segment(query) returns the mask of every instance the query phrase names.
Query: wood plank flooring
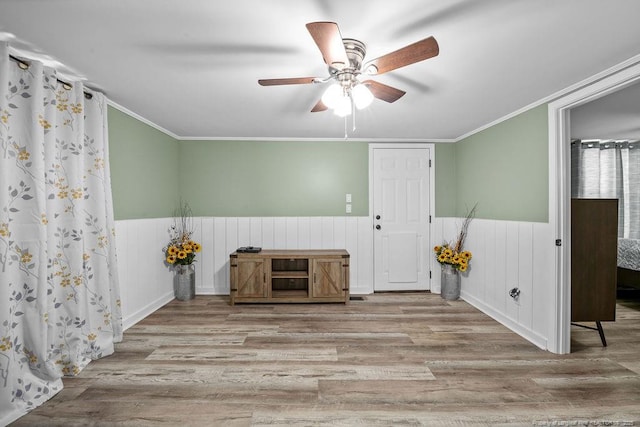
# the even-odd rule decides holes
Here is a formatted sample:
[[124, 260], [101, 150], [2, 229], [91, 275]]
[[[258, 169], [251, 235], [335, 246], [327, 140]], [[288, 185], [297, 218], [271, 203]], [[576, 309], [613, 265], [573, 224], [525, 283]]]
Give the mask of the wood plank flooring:
[[429, 293], [380, 293], [347, 304], [229, 305], [227, 297], [199, 296], [188, 302], [173, 301], [125, 332], [124, 341], [118, 344], [114, 355], [91, 363], [78, 377], [64, 379], [65, 389], [44, 405], [15, 422], [14, 426], [113, 426], [181, 425], [186, 426], [299, 426], [534, 425], [640, 425], [640, 300], [618, 300], [616, 323], [603, 323], [609, 347], [602, 348], [597, 331], [572, 327], [572, 354], [560, 356], [543, 351], [462, 301], [449, 302]]

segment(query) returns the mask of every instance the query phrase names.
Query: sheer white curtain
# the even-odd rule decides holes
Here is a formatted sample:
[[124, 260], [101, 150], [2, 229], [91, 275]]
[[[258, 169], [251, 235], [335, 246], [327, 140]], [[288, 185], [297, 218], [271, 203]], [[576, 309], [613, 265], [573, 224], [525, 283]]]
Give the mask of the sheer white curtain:
[[10, 58], [8, 45], [0, 44], [0, 425], [18, 417], [42, 403], [62, 389], [61, 377], [77, 375], [91, 360], [113, 353], [115, 342], [122, 338], [121, 317], [114, 242], [114, 227], [109, 169], [106, 100], [102, 94], [96, 92], [90, 99], [85, 98], [83, 85], [77, 82], [69, 88], [59, 82], [55, 71], [33, 60], [25, 70]]
[[617, 198], [619, 202], [618, 238], [640, 239], [640, 142], [634, 141], [606, 141], [594, 140], [592, 141], [573, 141], [571, 148], [572, 197], [579, 198]]

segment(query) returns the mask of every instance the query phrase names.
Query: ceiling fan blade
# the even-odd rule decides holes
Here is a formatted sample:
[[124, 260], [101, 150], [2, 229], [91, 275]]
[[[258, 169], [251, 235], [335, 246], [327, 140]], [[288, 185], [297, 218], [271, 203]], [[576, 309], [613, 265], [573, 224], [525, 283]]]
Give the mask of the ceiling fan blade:
[[390, 103], [394, 102], [403, 96], [406, 92], [384, 84], [378, 82], [373, 80], [368, 80], [361, 82], [368, 87], [372, 94], [377, 98]]
[[324, 60], [327, 65], [338, 69], [342, 69], [350, 64], [338, 26], [335, 22], [314, 22], [306, 24], [307, 28], [322, 54]]
[[261, 79], [257, 82], [262, 86], [283, 85], [304, 84], [308, 84], [315, 83], [317, 79], [316, 77], [302, 77], [298, 78], [289, 78], [267, 79]]
[[368, 74], [375, 75], [385, 73], [392, 70], [437, 56], [439, 53], [439, 47], [437, 42], [433, 36], [409, 45], [395, 51], [372, 60], [365, 64], [362, 69]]
[[329, 108], [321, 101], [323, 100], [319, 100], [316, 104], [312, 109], [311, 112], [318, 112], [327, 110]]

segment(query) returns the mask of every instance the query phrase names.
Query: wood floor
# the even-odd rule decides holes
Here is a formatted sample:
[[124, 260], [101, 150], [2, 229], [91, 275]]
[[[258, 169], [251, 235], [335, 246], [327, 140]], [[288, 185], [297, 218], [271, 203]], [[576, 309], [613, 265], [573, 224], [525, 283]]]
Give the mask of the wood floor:
[[602, 348], [597, 332], [572, 327], [572, 355], [559, 356], [539, 349], [462, 301], [448, 302], [428, 293], [373, 294], [350, 304], [268, 305], [228, 305], [228, 297], [200, 296], [189, 302], [174, 301], [130, 329], [114, 355], [91, 363], [78, 377], [64, 379], [65, 389], [44, 405], [16, 422], [16, 426], [37, 425], [56, 426], [97, 425], [235, 426], [324, 425], [393, 426], [440, 425], [640, 425], [640, 301], [619, 301], [616, 323], [603, 323], [609, 347]]

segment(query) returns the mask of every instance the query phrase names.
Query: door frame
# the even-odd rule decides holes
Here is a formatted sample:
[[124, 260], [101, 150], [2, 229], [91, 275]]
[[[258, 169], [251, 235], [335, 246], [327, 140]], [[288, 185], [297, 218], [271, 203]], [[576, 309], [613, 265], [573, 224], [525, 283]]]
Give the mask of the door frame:
[[[372, 241], [371, 250], [371, 278], [372, 276], [371, 290], [372, 294], [375, 290], [375, 261], [374, 256], [375, 252], [374, 241], [373, 215], [374, 205], [373, 185], [374, 181], [373, 170], [373, 154], [375, 149], [428, 149], [430, 162], [429, 173], [429, 216], [430, 220], [428, 224], [429, 242], [428, 250], [433, 244], [433, 221], [435, 218], [435, 143], [420, 142], [412, 143], [401, 142], [395, 143], [391, 142], [389, 143], [372, 143], [368, 144], [369, 158], [369, 213], [368, 218], [371, 225], [371, 237]], [[433, 271], [434, 257], [428, 257], [429, 263], [429, 273], [428, 290], [432, 289], [432, 282], [433, 280], [431, 272]]]
[[584, 104], [640, 81], [640, 54], [630, 59], [590, 78], [564, 91], [564, 96], [560, 96], [548, 104], [549, 154], [549, 224], [554, 234], [554, 239], [561, 239], [562, 245], [556, 247], [553, 284], [555, 288], [550, 289], [549, 302], [553, 308], [549, 326], [548, 350], [554, 353], [565, 354], [570, 353], [571, 282], [570, 267], [571, 263], [570, 184], [570, 110]]

